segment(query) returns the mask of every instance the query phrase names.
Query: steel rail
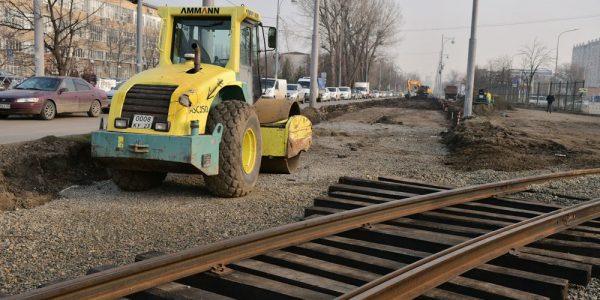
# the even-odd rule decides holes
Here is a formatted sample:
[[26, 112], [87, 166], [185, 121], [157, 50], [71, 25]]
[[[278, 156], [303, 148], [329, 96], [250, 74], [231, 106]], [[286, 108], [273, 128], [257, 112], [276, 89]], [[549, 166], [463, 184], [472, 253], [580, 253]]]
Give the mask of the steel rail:
[[27, 299], [114, 299], [209, 270], [222, 267], [229, 263], [256, 256], [264, 253], [369, 225], [439, 208], [486, 198], [502, 194], [511, 193], [527, 190], [530, 185], [544, 183], [551, 180], [587, 175], [600, 174], [600, 169], [587, 169], [541, 175], [449, 190], [370, 206], [340, 213], [306, 220], [212, 244], [193, 248], [127, 265], [59, 283], [6, 298], [6, 300]]
[[566, 229], [596, 218], [600, 216], [600, 198], [544, 214], [497, 230], [454, 246], [381, 277], [337, 298], [338, 299], [412, 299], [445, 282], [467, 271], [509, 252], [515, 248], [521, 247]]

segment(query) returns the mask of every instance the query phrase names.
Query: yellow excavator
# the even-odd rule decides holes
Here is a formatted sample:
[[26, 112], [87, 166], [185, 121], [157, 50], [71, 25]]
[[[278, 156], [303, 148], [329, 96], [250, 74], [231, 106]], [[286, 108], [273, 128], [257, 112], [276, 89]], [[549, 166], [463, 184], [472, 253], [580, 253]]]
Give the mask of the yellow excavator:
[[407, 87], [408, 93], [406, 94], [406, 98], [411, 99], [425, 99], [429, 98], [432, 94], [432, 89], [428, 86], [424, 85], [423, 86], [421, 81], [419, 80], [407, 80]]

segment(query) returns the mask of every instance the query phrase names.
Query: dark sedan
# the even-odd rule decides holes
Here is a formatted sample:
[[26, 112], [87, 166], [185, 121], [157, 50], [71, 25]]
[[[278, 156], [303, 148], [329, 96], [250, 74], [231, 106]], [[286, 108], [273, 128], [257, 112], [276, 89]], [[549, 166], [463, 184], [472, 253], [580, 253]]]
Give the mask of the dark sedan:
[[105, 92], [94, 87], [85, 81], [79, 78], [69, 77], [32, 77], [24, 81], [11, 90], [0, 92], [0, 118], [6, 118], [10, 115], [17, 114], [37, 115], [44, 120], [50, 120], [60, 113], [66, 113], [87, 112], [88, 116], [92, 117], [96, 117], [100, 115], [103, 108], [107, 107], [109, 103]]

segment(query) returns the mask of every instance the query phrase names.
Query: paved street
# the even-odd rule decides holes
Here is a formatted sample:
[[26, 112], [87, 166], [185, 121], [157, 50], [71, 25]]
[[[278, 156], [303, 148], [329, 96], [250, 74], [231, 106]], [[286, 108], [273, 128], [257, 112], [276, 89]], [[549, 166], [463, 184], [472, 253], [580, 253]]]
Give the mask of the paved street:
[[[0, 135], [0, 144], [5, 144], [33, 140], [41, 138], [49, 135], [62, 136], [88, 133], [95, 130], [99, 127], [100, 118], [90, 118], [84, 113], [79, 114], [59, 115], [56, 119], [49, 121], [43, 121], [32, 117], [20, 116], [12, 116], [6, 120], [0, 120], [0, 127], [2, 131]], [[355, 102], [368, 101], [371, 99], [365, 99], [363, 100], [355, 100], [333, 101], [322, 103], [317, 103], [317, 107]], [[302, 104], [301, 107], [303, 108], [308, 106], [308, 104]]]
[[0, 128], [2, 132], [0, 135], [0, 144], [4, 144], [34, 140], [50, 135], [61, 136], [88, 133], [99, 128], [100, 118], [90, 118], [84, 113], [79, 114], [65, 115], [58, 115], [54, 120], [46, 121], [40, 120], [32, 117], [18, 116], [12, 116], [8, 119], [4, 119], [0, 120]]

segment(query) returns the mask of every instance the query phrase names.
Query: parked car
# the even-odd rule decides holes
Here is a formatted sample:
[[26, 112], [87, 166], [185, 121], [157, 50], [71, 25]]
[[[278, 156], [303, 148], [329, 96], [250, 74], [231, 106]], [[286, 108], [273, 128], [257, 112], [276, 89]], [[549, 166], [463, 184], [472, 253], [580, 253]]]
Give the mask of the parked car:
[[277, 98], [281, 97], [282, 98], [287, 95], [287, 80], [283, 79], [279, 79], [275, 80], [274, 78], [262, 78], [261, 83], [263, 95], [264, 98]]
[[24, 81], [11, 90], [0, 92], [0, 117], [6, 118], [10, 115], [19, 114], [37, 115], [44, 120], [50, 120], [60, 113], [66, 113], [87, 112], [88, 116], [92, 117], [96, 117], [100, 115], [103, 108], [107, 107], [109, 102], [105, 92], [92, 86], [81, 78], [68, 77], [64, 77], [42, 76], [44, 77], [32, 77]]
[[372, 92], [371, 90], [370, 96], [369, 94], [370, 98], [377, 98], [381, 97], [381, 95], [379, 91], [375, 90], [373, 90]]
[[305, 98], [302, 86], [299, 84], [288, 84], [287, 87], [287, 95], [289, 100], [293, 101], [304, 102]]
[[352, 99], [362, 99], [363, 97], [363, 93], [357, 89], [352, 89], [351, 91], [351, 95]]
[[335, 101], [340, 100], [340, 96], [339, 89], [336, 87], [327, 87], [326, 89], [330, 94], [331, 100]]
[[326, 89], [320, 89], [319, 92], [318, 98], [318, 102], [322, 102], [331, 101], [331, 93]]
[[109, 108], [110, 110], [110, 105], [112, 101], [112, 98], [117, 91], [123, 84], [126, 81], [122, 81], [120, 82], [119, 82], [113, 87], [108, 91], [106, 93], [108, 99], [108, 103], [107, 107], [103, 109], [103, 111], [108, 112]]
[[344, 100], [350, 100], [352, 97], [352, 95], [350, 87], [340, 87], [338, 88], [339, 92], [339, 99]]

